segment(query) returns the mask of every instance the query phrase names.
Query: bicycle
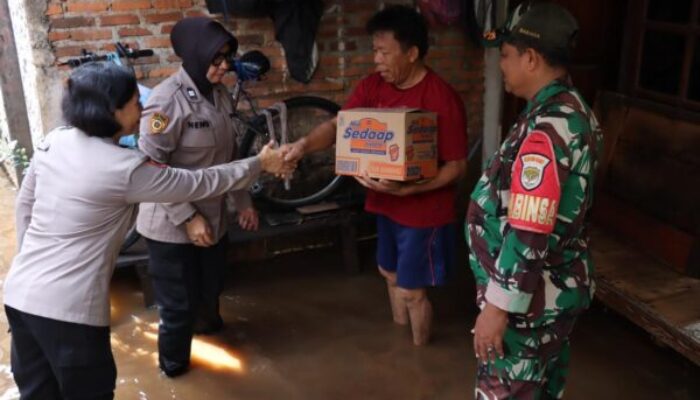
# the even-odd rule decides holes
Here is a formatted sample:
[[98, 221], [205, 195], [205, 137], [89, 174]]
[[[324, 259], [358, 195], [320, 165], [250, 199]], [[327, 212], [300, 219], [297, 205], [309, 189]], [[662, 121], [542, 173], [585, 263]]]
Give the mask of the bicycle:
[[[244, 54], [239, 58], [234, 58], [228, 63], [237, 76], [236, 84], [230, 91], [235, 111], [234, 119], [245, 128], [243, 134], [238, 139], [238, 158], [248, 157], [257, 154], [264, 144], [272, 140], [280, 145], [293, 142], [306, 135], [312, 128], [336, 115], [340, 108], [336, 103], [324, 98], [312, 96], [300, 96], [289, 98], [266, 109], [258, 110], [245, 87], [245, 83], [259, 81], [270, 68], [269, 59], [262, 53], [254, 50]], [[306, 157], [298, 163], [296, 171], [290, 179], [282, 181], [270, 176], [263, 176], [251, 186], [251, 193], [255, 199], [278, 210], [287, 210], [319, 202], [327, 198], [342, 185], [344, 177], [334, 175], [335, 152], [332, 148]], [[88, 62], [101, 61], [110, 61], [122, 65], [121, 58], [126, 59], [128, 67], [134, 71], [130, 60], [153, 55], [153, 51], [149, 49], [135, 50], [116, 42], [116, 51], [99, 56], [83, 50], [81, 57], [70, 59], [58, 65], [78, 66]], [[129, 231], [121, 248], [122, 254], [139, 240], [140, 236], [134, 227]], [[127, 147], [138, 147], [135, 135], [131, 137], [120, 141], [120, 145]], [[150, 91], [147, 87], [139, 85], [142, 103]], [[240, 98], [246, 99], [247, 108], [239, 109]]]

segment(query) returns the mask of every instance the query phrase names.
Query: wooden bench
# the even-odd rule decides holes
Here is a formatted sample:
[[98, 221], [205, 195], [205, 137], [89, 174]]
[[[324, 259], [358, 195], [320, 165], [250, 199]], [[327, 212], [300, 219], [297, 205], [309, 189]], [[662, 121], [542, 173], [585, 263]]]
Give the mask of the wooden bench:
[[[234, 222], [229, 227], [227, 239], [233, 245], [265, 239], [283, 240], [296, 235], [303, 235], [328, 228], [335, 229], [340, 246], [343, 264], [346, 271], [353, 274], [361, 271], [357, 244], [358, 228], [367, 223], [373, 221], [372, 217], [356, 207], [347, 207], [336, 210], [303, 216], [297, 213], [297, 221], [273, 226], [268, 223], [265, 214], [261, 214], [259, 230], [252, 232], [244, 231]], [[154, 297], [152, 285], [147, 270], [148, 260], [148, 252], [144, 240], [140, 240], [125, 252], [120, 254], [116, 262], [116, 268], [129, 267], [135, 267], [143, 294], [145, 307], [154, 306]], [[230, 221], [236, 221], [232, 217]]]
[[592, 249], [596, 266], [597, 298], [652, 334], [657, 340], [673, 348], [700, 366], [700, 229], [700, 117], [613, 93], [602, 93], [596, 103], [596, 110], [604, 129], [605, 150], [600, 162], [597, 189], [593, 212]]
[[289, 222], [276, 225], [272, 225], [268, 222], [269, 218], [262, 212], [258, 231], [244, 231], [234, 223], [229, 226], [228, 237], [230, 243], [241, 243], [264, 239], [268, 239], [285, 241], [298, 235], [303, 235], [324, 229], [330, 228], [336, 231], [338, 242], [340, 246], [343, 263], [346, 271], [350, 273], [356, 273], [360, 271], [360, 264], [358, 255], [357, 240], [358, 225], [370, 217], [360, 209], [352, 208], [342, 208], [317, 214], [304, 215], [294, 212], [274, 215], [277, 219], [284, 218], [290, 218]]

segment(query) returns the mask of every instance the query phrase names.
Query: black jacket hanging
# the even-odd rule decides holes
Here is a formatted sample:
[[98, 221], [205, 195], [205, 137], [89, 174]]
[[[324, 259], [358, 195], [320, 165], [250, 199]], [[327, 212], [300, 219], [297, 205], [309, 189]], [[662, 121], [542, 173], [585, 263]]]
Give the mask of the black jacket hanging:
[[319, 61], [315, 37], [323, 11], [323, 0], [206, 0], [208, 10], [213, 13], [219, 12], [245, 18], [254, 18], [266, 15], [273, 19], [276, 40], [280, 42], [284, 49], [288, 68], [292, 78], [303, 83], [309, 83]]

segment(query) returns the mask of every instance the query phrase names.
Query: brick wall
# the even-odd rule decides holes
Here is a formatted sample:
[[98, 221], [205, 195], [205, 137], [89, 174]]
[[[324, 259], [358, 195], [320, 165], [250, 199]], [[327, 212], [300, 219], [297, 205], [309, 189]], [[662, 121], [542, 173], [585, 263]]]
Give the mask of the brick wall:
[[[113, 42], [118, 40], [139, 48], [153, 48], [156, 55], [138, 61], [137, 74], [146, 84], [153, 85], [173, 73], [179, 67], [178, 58], [171, 53], [169, 34], [175, 22], [186, 16], [209, 15], [203, 0], [49, 0], [46, 12], [49, 22], [48, 40], [58, 61], [78, 55], [83, 48], [100, 52], [113, 49]], [[358, 80], [373, 69], [370, 39], [364, 31], [365, 21], [383, 5], [384, 1], [350, 0], [326, 0], [324, 13], [317, 36], [319, 51], [319, 66], [310, 83], [306, 85], [296, 82], [289, 77], [281, 45], [275, 41], [272, 22], [269, 18], [253, 19], [228, 19], [227, 26], [239, 39], [241, 51], [260, 49], [271, 59], [272, 69], [264, 82], [255, 83], [251, 89], [261, 107], [281, 99], [303, 93], [319, 95], [342, 103]], [[469, 122], [470, 138], [481, 133], [482, 120], [483, 70], [483, 53], [466, 40], [458, 28], [440, 28], [431, 30], [431, 47], [426, 62], [457, 89], [466, 104]]]

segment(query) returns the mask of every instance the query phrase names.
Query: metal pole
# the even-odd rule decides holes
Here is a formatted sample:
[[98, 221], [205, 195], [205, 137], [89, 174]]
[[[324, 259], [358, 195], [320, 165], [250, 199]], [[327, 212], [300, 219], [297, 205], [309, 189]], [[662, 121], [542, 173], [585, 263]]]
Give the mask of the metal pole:
[[[500, 147], [501, 139], [501, 126], [503, 103], [503, 79], [499, 64], [500, 52], [499, 48], [489, 48], [484, 51], [485, 62], [484, 63], [484, 115], [483, 119], [484, 123], [482, 154], [482, 169], [486, 163]], [[499, 27], [503, 24], [507, 17], [508, 0], [495, 0], [496, 8], [496, 21], [493, 27]]]
[[[6, 21], [0, 25], [0, 89], [3, 95], [4, 111], [7, 121], [9, 138], [17, 141], [18, 145], [26, 149], [27, 157], [31, 158], [33, 151], [31, 135], [19, 63], [9, 7], [7, 0], [0, 0], [0, 21]], [[21, 182], [23, 170], [22, 166], [17, 166], [16, 171], [18, 182]]]

